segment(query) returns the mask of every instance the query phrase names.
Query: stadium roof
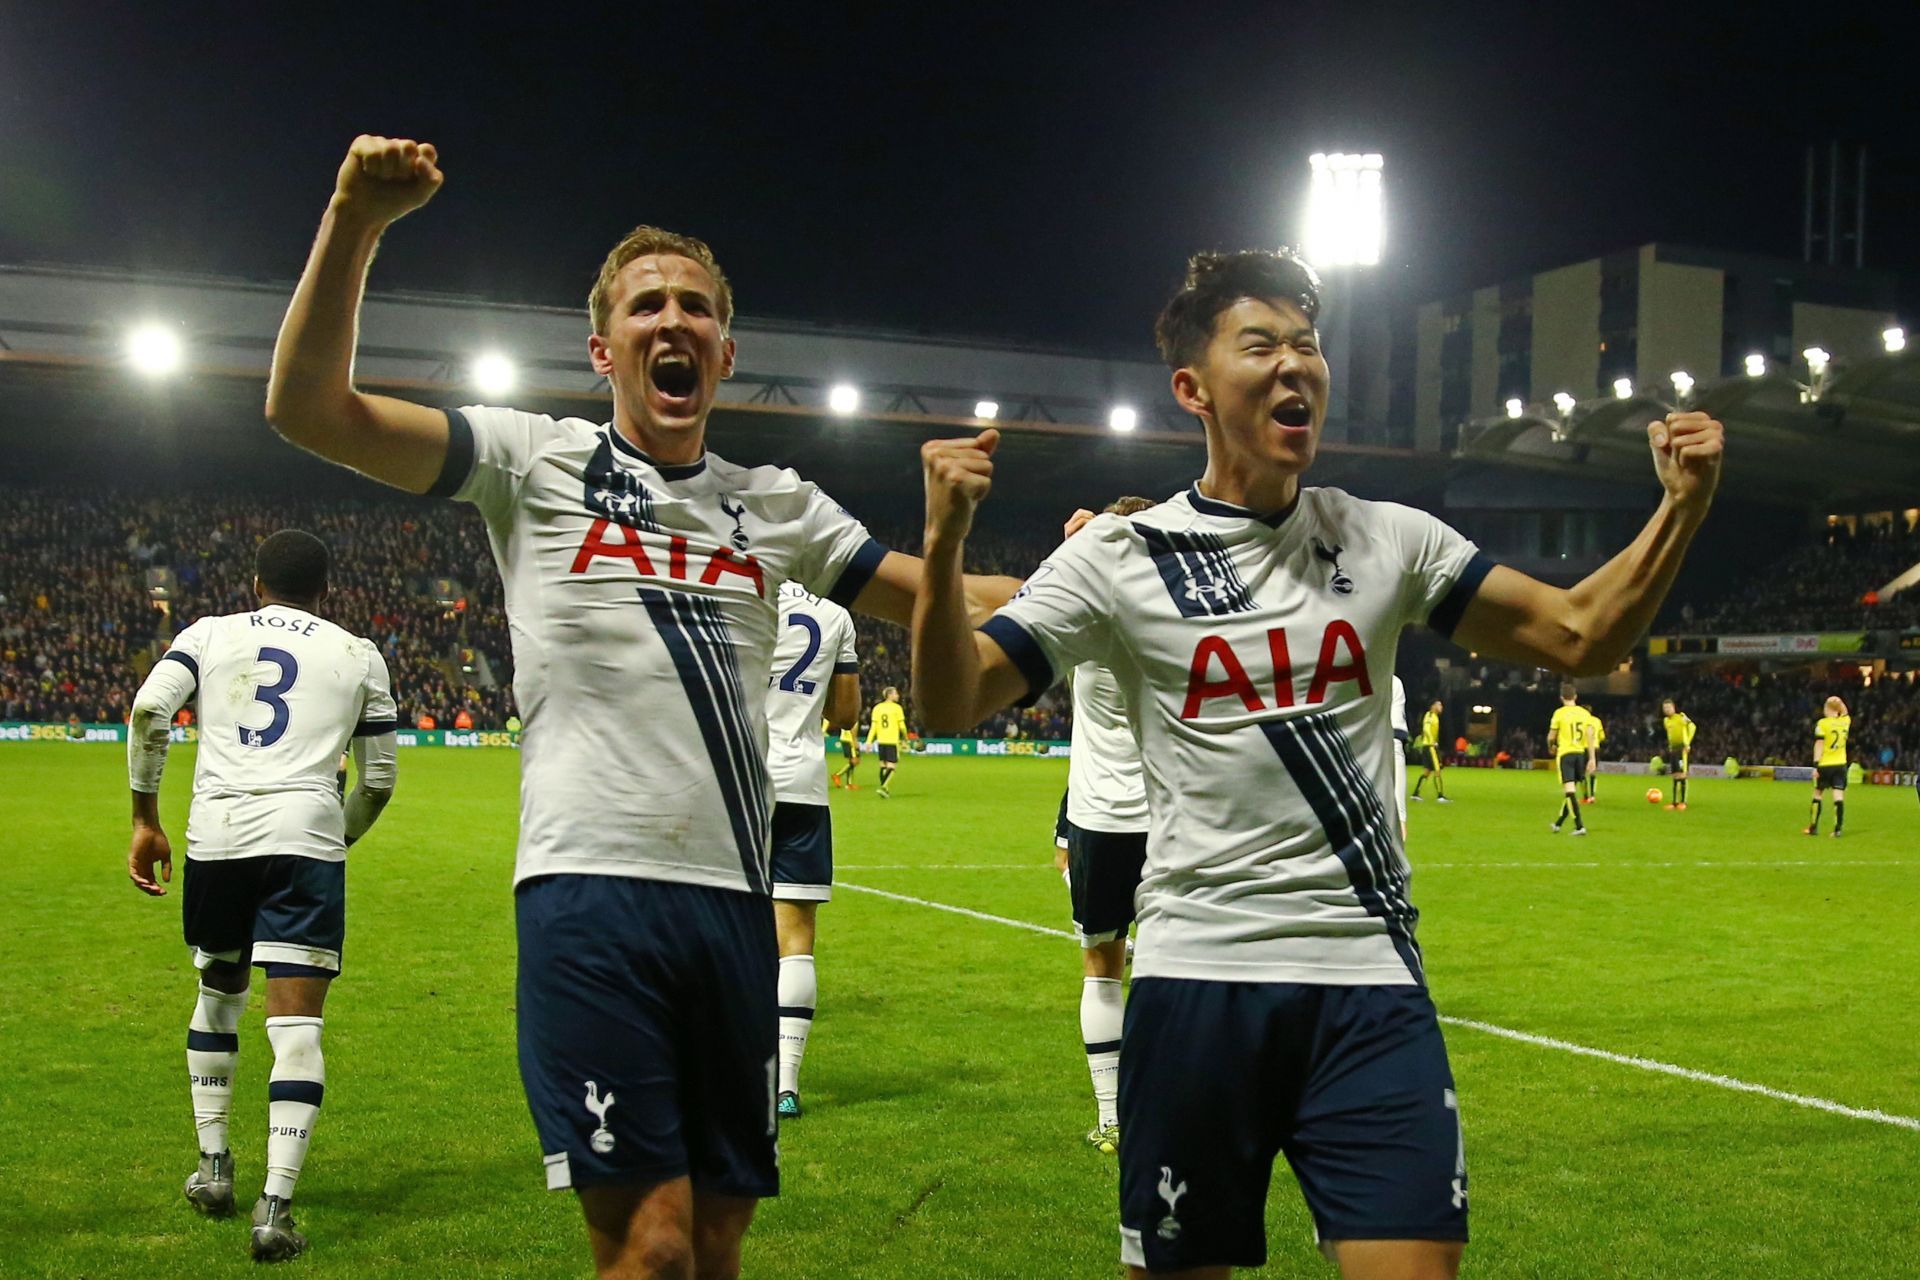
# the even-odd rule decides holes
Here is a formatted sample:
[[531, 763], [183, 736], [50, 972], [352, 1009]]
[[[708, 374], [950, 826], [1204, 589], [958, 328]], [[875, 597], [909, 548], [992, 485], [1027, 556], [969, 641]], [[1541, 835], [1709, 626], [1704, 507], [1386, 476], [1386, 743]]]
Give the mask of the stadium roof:
[[[1696, 384], [1682, 407], [1707, 411], [1726, 424], [1730, 444], [1722, 490], [1748, 498], [1801, 505], [1858, 506], [1884, 503], [1903, 508], [1920, 501], [1920, 349], [1834, 363], [1811, 384], [1777, 371]], [[1598, 479], [1632, 479], [1646, 474], [1646, 423], [1673, 410], [1669, 402], [1637, 392], [1628, 398], [1599, 398], [1578, 402], [1564, 416], [1548, 406], [1526, 405], [1520, 416], [1479, 419], [1463, 427], [1458, 457], [1550, 469]]]

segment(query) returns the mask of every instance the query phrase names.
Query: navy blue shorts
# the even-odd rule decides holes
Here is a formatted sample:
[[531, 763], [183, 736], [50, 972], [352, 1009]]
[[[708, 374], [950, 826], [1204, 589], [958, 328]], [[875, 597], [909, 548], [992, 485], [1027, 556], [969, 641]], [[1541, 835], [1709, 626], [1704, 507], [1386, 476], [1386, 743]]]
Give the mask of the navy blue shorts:
[[1123, 938], [1135, 919], [1135, 895], [1139, 885], [1147, 851], [1147, 833], [1115, 833], [1084, 829], [1068, 821], [1068, 844], [1069, 882], [1075, 928], [1083, 948]]
[[268, 977], [333, 976], [340, 972], [345, 930], [345, 863], [289, 854], [227, 859], [185, 859], [182, 899], [184, 937], [200, 970], [217, 961], [263, 967]]
[[1215, 1266], [1258, 1267], [1266, 1261], [1264, 1212], [1274, 1156], [1283, 1152], [1296, 1175], [1322, 1241], [1357, 1239], [1467, 1239], [1467, 1176], [1454, 1085], [1435, 1011], [1425, 988], [1417, 986], [1335, 986], [1148, 978], [1135, 979], [1127, 1002], [1119, 1090], [1122, 1261], [1156, 1271]]
[[1069, 834], [1070, 826], [1067, 816], [1069, 794], [1063, 793], [1056, 820], [1054, 831], [1055, 846], [1060, 849], [1068, 849], [1070, 842]]
[[772, 820], [772, 895], [775, 900], [824, 902], [831, 899], [832, 867], [831, 812], [829, 806], [781, 801], [776, 803]]
[[748, 892], [627, 877], [567, 874], [525, 880], [517, 889], [519, 1063], [529, 1105], [543, 1145], [548, 1189], [615, 1184], [650, 1185], [688, 1175], [698, 1192], [758, 1198], [778, 1194], [776, 1078], [778, 958], [770, 899]]

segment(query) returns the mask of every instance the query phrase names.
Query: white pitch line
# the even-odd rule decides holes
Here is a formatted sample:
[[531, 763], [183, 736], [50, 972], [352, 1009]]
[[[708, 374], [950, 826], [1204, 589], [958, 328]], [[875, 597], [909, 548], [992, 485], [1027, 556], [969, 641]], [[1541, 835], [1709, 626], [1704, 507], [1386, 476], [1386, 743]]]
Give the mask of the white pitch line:
[[[1735, 1091], [1752, 1094], [1832, 1114], [1920, 1132], [1920, 1119], [1866, 1108], [1858, 1108], [1827, 1099], [1785, 1091], [1723, 1075], [1701, 1071], [1653, 1059], [1617, 1053], [1471, 1019], [1440, 1014], [1439, 1021], [1541, 1048], [1547, 1048]], [[981, 911], [838, 880], [835, 886], [906, 903], [1063, 939], [1074, 940], [1072, 932]]]

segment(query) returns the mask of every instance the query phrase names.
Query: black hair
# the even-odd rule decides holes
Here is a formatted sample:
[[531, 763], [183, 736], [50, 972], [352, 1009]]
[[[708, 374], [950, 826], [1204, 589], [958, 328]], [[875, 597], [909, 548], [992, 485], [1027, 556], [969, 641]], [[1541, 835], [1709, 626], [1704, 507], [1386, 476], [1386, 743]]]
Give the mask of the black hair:
[[318, 538], [304, 530], [286, 529], [272, 534], [258, 545], [255, 560], [255, 573], [262, 586], [273, 595], [286, 601], [315, 602], [327, 593], [330, 558], [326, 545]]
[[1298, 306], [1309, 323], [1317, 323], [1321, 302], [1321, 283], [1315, 270], [1292, 249], [1248, 250], [1225, 254], [1210, 252], [1197, 253], [1189, 260], [1182, 286], [1166, 304], [1156, 322], [1155, 335], [1160, 354], [1169, 367], [1176, 370], [1194, 364], [1211, 338], [1217, 316], [1242, 298], [1282, 299]]

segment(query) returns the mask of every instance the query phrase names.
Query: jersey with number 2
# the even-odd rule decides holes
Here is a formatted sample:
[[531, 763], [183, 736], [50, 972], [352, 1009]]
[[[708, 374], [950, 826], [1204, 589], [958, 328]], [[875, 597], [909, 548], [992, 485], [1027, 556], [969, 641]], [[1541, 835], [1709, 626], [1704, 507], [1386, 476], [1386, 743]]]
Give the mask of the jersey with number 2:
[[813, 595], [791, 580], [781, 586], [779, 596], [780, 629], [768, 684], [769, 767], [776, 801], [820, 805], [828, 804], [827, 774], [821, 727], [834, 676], [858, 673], [855, 623], [850, 613], [833, 602]]

